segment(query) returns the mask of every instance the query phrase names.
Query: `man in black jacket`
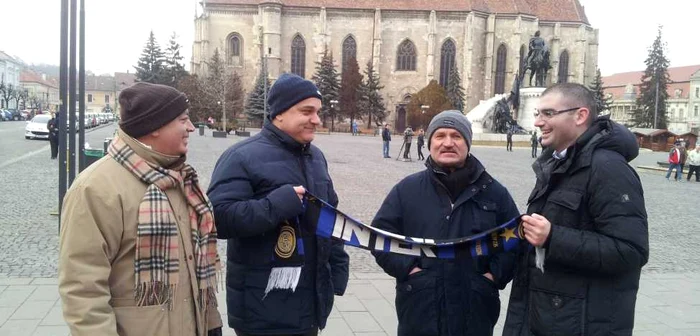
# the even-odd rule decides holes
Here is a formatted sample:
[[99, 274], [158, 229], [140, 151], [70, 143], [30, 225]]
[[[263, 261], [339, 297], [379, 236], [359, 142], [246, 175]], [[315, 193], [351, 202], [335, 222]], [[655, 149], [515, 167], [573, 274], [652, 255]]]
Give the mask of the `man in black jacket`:
[[648, 259], [648, 227], [642, 187], [636, 172], [627, 164], [638, 155], [638, 146], [634, 135], [622, 126], [611, 121], [606, 117], [597, 117], [596, 104], [591, 92], [581, 84], [565, 83], [548, 88], [540, 97], [535, 124], [542, 132], [542, 144], [547, 148], [532, 165], [538, 181], [529, 198], [528, 216], [523, 217], [525, 238], [534, 248], [521, 249], [516, 276], [514, 280], [503, 335], [512, 336], [539, 335], [632, 335], [634, 323], [635, 305], [641, 269]]
[[[427, 145], [430, 155], [426, 161], [427, 169], [404, 178], [390, 191], [371, 225], [384, 230], [412, 237], [447, 239], [465, 237], [488, 230], [518, 216], [519, 212], [508, 191], [487, 172], [482, 164], [469, 151], [472, 137], [471, 124], [460, 111], [445, 111], [434, 117], [427, 130]], [[515, 259], [515, 253], [507, 253], [470, 259], [449, 260], [425, 258], [378, 252], [374, 252], [376, 261], [388, 274], [396, 279], [396, 307], [398, 319], [398, 336], [445, 336], [481, 336], [492, 335], [500, 310], [499, 289], [503, 289], [512, 278]]]
[[321, 94], [313, 83], [296, 75], [282, 74], [270, 89], [268, 103], [270, 108], [269, 121], [260, 133], [229, 148], [219, 159], [214, 170], [208, 193], [213, 205], [219, 239], [228, 239], [226, 286], [228, 322], [238, 335], [315, 335], [324, 328], [333, 305], [333, 295], [342, 295], [347, 287], [349, 258], [341, 243], [317, 238], [314, 230], [303, 214], [302, 196], [307, 191], [337, 207], [338, 201], [323, 153], [312, 144], [315, 129], [320, 123]]
[[58, 154], [59, 136], [59, 128], [58, 119], [54, 113], [52, 113], [52, 117], [47, 123], [47, 128], [50, 134], [48, 134], [51, 150], [51, 159], [56, 159]]
[[382, 131], [383, 149], [383, 154], [384, 158], [390, 158], [389, 151], [389, 146], [391, 139], [391, 134], [390, 127], [389, 125], [385, 123]]

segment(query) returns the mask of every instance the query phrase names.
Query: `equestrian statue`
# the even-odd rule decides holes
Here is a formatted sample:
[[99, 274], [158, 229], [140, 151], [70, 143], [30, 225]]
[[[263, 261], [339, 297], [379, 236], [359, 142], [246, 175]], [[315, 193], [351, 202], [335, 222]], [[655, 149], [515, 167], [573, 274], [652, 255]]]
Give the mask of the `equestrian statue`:
[[525, 68], [520, 72], [523, 76], [527, 70], [531, 70], [529, 82], [529, 86], [532, 87], [532, 80], [535, 76], [535, 87], [545, 87], [546, 76], [549, 69], [551, 69], [549, 58], [550, 53], [545, 43], [544, 39], [540, 37], [540, 32], [536, 30], [535, 36], [530, 39], [528, 53], [525, 64]]

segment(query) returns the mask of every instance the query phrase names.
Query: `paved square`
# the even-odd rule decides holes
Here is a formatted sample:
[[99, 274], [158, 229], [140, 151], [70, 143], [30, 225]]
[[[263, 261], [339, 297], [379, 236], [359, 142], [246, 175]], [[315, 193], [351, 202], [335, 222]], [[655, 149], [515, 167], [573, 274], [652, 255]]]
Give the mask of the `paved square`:
[[[57, 208], [58, 163], [49, 159], [48, 142], [23, 140], [23, 122], [0, 122], [0, 169], [4, 180], [0, 187], [0, 244], [0, 335], [68, 335], [69, 331], [63, 322], [56, 284], [57, 241], [57, 218], [51, 215]], [[695, 238], [700, 230], [700, 182], [667, 182], [662, 175], [640, 171], [648, 214], [651, 250], [649, 263], [644, 268], [637, 302], [635, 335], [700, 335], [700, 256]], [[315, 142], [325, 153], [340, 200], [339, 208], [364, 222], [370, 222], [390, 188], [406, 175], [424, 169], [422, 162], [396, 162], [400, 141], [392, 141], [391, 151], [392, 159], [382, 159], [381, 137], [365, 136], [355, 137], [345, 134], [318, 134]], [[336, 298], [335, 306], [324, 335], [396, 335], [396, 317], [394, 309], [395, 283], [375, 263], [373, 257], [364, 251], [348, 248], [351, 258], [351, 279], [345, 296]], [[529, 148], [517, 148], [511, 153], [503, 148], [474, 146], [472, 153], [483, 162], [489, 172], [509, 189], [521, 211], [525, 210], [527, 197], [534, 184]], [[199, 172], [205, 188], [219, 154], [240, 138], [214, 139], [208, 134], [204, 138], [195, 134], [191, 137], [189, 161]], [[93, 147], [101, 148], [103, 139], [114, 133], [114, 125], [88, 132], [87, 139]], [[665, 158], [665, 153], [644, 152], [631, 165], [649, 165]], [[509, 293], [508, 288], [501, 292], [502, 312], [495, 334], [500, 335]], [[225, 318], [224, 293], [219, 293], [220, 311]], [[226, 244], [222, 242], [220, 249], [223, 258]], [[225, 327], [225, 335], [234, 335], [233, 331]]]

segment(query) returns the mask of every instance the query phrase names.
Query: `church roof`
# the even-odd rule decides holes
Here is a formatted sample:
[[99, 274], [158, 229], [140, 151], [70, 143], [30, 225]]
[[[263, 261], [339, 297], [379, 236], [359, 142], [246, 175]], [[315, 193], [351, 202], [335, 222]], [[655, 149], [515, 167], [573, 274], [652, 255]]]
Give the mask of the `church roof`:
[[278, 3], [284, 6], [293, 7], [299, 7], [353, 9], [411, 10], [460, 11], [476, 11], [500, 14], [521, 14], [534, 15], [542, 21], [576, 22], [589, 23], [583, 8], [578, 0], [378, 0], [260, 0], [203, 0], [206, 4], [225, 5], [257, 5], [261, 3]]
[[[625, 92], [625, 86], [632, 84], [635, 88], [635, 92], [638, 92], [638, 87], [641, 83], [641, 78], [645, 71], [634, 71], [614, 74], [609, 76], [602, 77], [605, 93], [611, 94], [614, 99], [623, 99]], [[680, 89], [682, 93], [681, 98], [688, 98], [690, 91], [690, 80], [691, 76], [700, 70], [700, 65], [673, 67], [668, 68], [668, 72], [670, 80], [667, 89], [670, 99], [674, 99], [676, 90]]]

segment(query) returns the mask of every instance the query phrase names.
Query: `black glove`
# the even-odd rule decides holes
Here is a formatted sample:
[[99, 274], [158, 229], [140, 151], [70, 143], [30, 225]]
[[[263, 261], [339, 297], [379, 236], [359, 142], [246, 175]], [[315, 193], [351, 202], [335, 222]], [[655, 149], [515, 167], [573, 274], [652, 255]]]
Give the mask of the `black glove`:
[[212, 329], [208, 331], [208, 336], [222, 336], [222, 329], [221, 327], [217, 327], [219, 328]]

